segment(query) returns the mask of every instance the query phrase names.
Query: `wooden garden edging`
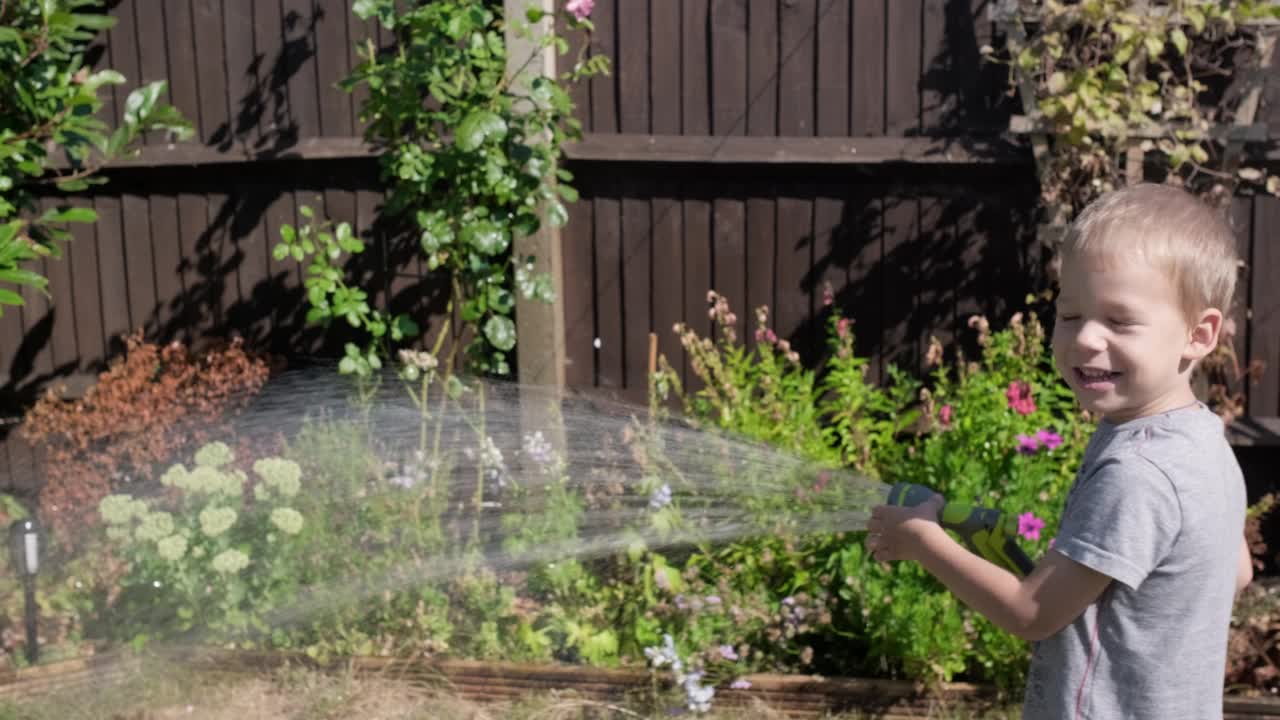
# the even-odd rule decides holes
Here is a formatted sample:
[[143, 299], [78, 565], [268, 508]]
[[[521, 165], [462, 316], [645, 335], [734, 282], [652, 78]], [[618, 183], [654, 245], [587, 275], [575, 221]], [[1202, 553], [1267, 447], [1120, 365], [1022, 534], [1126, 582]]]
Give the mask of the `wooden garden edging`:
[[[439, 689], [464, 700], [481, 703], [510, 702], [528, 694], [562, 692], [581, 700], [614, 703], [645, 695], [654, 689], [654, 678], [645, 670], [598, 669], [571, 665], [367, 657], [321, 663], [304, 655], [193, 649], [161, 652], [163, 665], [224, 676], [254, 676], [291, 666], [406, 683], [422, 688]], [[945, 683], [931, 690], [906, 681], [771, 674], [746, 675], [752, 686], [746, 690], [718, 689], [715, 701], [716, 707], [744, 707], [763, 704], [790, 717], [805, 718], [852, 709], [886, 720], [923, 717], [946, 708], [980, 711], [996, 706], [1000, 698], [993, 687], [963, 683]], [[28, 699], [43, 695], [89, 690], [141, 676], [145, 662], [137, 655], [121, 650], [16, 671], [0, 672], [0, 699]], [[1224, 697], [1224, 720], [1258, 720], [1280, 717], [1280, 699]]]

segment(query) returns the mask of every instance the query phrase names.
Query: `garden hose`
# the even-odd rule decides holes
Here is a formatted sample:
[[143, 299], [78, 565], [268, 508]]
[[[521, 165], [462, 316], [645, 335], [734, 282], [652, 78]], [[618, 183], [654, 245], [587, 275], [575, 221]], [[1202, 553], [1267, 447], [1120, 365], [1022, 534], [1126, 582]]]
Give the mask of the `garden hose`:
[[[1016, 517], [991, 508], [948, 502], [939, 510], [939, 525], [954, 532], [971, 551], [1020, 577], [1025, 577], [1034, 568], [1034, 564], [1017, 543], [1018, 523]], [[890, 488], [886, 504], [907, 507], [916, 506], [930, 498], [935, 492], [924, 486], [911, 483], [899, 483]]]

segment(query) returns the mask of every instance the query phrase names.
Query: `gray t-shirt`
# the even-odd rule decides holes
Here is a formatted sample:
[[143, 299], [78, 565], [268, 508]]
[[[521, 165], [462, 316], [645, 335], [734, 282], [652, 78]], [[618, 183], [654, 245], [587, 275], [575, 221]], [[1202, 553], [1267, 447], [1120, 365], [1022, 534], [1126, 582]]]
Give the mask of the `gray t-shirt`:
[[1221, 718], [1226, 649], [1246, 506], [1246, 494], [1241, 470], [1224, 436], [1222, 421], [1201, 403], [1181, 409], [1120, 424], [1101, 423], [1087, 446], [1080, 471], [1068, 496], [1053, 550], [1115, 580], [1081, 616], [1053, 636], [1035, 644], [1023, 708], [1023, 718], [1120, 719]]

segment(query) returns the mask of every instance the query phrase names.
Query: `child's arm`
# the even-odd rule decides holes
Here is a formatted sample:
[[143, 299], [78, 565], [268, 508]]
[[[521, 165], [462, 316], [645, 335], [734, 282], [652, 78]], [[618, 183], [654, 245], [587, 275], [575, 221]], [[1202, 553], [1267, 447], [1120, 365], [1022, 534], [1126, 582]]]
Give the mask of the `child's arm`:
[[963, 602], [989, 619], [998, 626], [1026, 640], [1035, 641], [1051, 636], [1077, 618], [1105, 589], [1111, 578], [1075, 562], [1056, 552], [1049, 552], [1029, 576], [1021, 580], [1007, 571], [969, 551], [953, 539], [937, 522], [937, 512], [943, 502], [940, 495], [915, 507], [880, 506], [874, 509], [868, 527], [868, 547], [879, 561], [915, 559]]
[[1252, 557], [1246, 540], [1242, 539], [1237, 567], [1236, 592], [1238, 595], [1252, 581], [1253, 573]]

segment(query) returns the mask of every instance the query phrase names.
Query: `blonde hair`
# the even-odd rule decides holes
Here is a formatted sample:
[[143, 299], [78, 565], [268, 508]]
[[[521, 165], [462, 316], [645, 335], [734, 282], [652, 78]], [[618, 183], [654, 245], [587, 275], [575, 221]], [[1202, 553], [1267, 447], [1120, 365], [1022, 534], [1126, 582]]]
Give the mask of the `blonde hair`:
[[1220, 214], [1184, 190], [1172, 186], [1146, 183], [1126, 187], [1103, 195], [1085, 208], [1077, 217], [1065, 236], [1060, 252], [1060, 257], [1135, 255], [1168, 275], [1178, 290], [1183, 312], [1192, 323], [1202, 311], [1213, 307], [1227, 315], [1232, 301], [1239, 267], [1235, 238], [1229, 225]]

